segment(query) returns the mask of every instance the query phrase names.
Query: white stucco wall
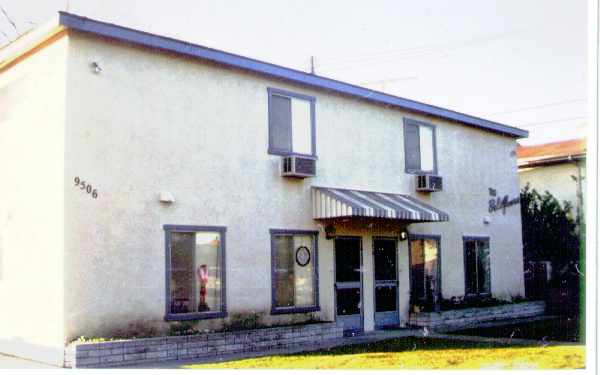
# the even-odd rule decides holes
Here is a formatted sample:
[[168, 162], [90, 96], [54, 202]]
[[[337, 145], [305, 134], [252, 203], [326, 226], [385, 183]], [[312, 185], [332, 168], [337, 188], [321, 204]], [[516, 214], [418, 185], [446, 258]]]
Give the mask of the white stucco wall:
[[[403, 116], [430, 121], [437, 126], [437, 150], [440, 174], [444, 177], [444, 191], [418, 197], [449, 213], [451, 222], [411, 225], [411, 232], [441, 235], [443, 295], [447, 298], [464, 293], [462, 235], [490, 235], [492, 292], [499, 297], [523, 294], [521, 229], [518, 205], [508, 208], [506, 213], [488, 213], [488, 186], [515, 198], [519, 192], [514, 139], [393, 109], [170, 55], [71, 33], [68, 66], [66, 126], [66, 181], [78, 176], [99, 189], [97, 200], [67, 185], [66, 194], [65, 283], [68, 337], [104, 335], [142, 323], [164, 328], [165, 274], [164, 224], [215, 225], [227, 226], [227, 303], [230, 314], [247, 311], [260, 312], [264, 322], [289, 321], [293, 316], [269, 316], [271, 293], [270, 266], [270, 228], [319, 230], [319, 270], [321, 318], [333, 320], [333, 241], [325, 240], [321, 225], [312, 220], [310, 186], [318, 185], [414, 194], [413, 176], [404, 174], [402, 123]], [[279, 157], [268, 154], [267, 86], [316, 96], [317, 178], [301, 180], [284, 179], [279, 176]], [[346, 234], [363, 235], [365, 329], [373, 329], [371, 231], [355, 229]], [[399, 243], [401, 311], [408, 312], [408, 258], [406, 242]], [[171, 191], [176, 203], [167, 206], [158, 202], [158, 191]], [[102, 74], [94, 74], [89, 67], [92, 60], [101, 64]], [[215, 320], [201, 322], [203, 328], [220, 324]], [[492, 223], [483, 225], [483, 216], [491, 215]], [[394, 231], [382, 230], [381, 235], [393, 235]]]
[[[577, 165], [573, 162], [542, 166], [524, 169], [519, 172], [520, 184], [521, 188], [525, 187], [529, 182], [530, 187], [537, 190], [541, 195], [547, 190], [562, 203], [565, 201], [569, 201], [574, 209], [578, 207], [577, 190], [577, 182], [571, 176], [578, 177], [578, 165], [581, 168], [581, 174], [585, 179], [585, 161], [578, 161]], [[586, 190], [583, 187], [582, 193]]]
[[63, 305], [64, 185], [64, 154], [65, 77], [67, 38], [63, 37], [6, 70], [0, 72], [0, 170], [2, 175], [0, 188], [0, 281], [0, 353], [7, 353], [61, 365], [64, 344]]

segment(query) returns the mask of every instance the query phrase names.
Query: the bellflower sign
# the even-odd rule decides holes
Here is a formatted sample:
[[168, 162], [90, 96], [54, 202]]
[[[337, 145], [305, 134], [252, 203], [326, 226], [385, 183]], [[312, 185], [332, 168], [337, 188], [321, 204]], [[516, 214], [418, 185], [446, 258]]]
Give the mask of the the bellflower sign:
[[489, 188], [489, 195], [494, 198], [489, 200], [489, 211], [490, 213], [501, 209], [503, 214], [507, 213], [505, 208], [513, 205], [519, 204], [520, 200], [520, 197], [509, 199], [509, 195], [505, 195], [502, 197], [497, 197], [497, 193], [495, 189]]

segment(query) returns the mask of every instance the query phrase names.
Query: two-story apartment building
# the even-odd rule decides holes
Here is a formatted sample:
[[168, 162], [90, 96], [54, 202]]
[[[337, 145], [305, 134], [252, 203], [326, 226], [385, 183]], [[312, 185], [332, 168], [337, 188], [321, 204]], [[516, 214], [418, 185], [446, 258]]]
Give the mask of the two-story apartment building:
[[491, 190], [513, 198], [519, 196], [515, 139], [528, 136], [526, 131], [468, 115], [209, 48], [61, 12], [59, 19], [4, 48], [0, 62], [0, 197], [0, 351], [61, 363], [64, 344], [82, 335], [106, 337], [142, 326], [165, 333], [173, 322], [190, 320], [200, 329], [217, 329], [240, 317], [255, 316], [265, 325], [297, 323], [313, 319], [339, 322], [349, 331], [367, 331], [386, 326], [405, 326], [412, 309], [431, 309], [453, 296], [508, 298], [523, 294], [521, 223], [518, 205], [490, 210]]

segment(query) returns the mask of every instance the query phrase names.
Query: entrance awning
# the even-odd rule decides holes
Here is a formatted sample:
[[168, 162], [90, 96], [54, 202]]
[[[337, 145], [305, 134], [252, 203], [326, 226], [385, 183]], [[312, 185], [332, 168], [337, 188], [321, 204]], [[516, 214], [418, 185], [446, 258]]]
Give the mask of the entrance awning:
[[313, 219], [328, 219], [348, 217], [370, 217], [411, 221], [416, 222], [436, 222], [449, 220], [448, 214], [408, 195], [365, 191], [322, 187], [312, 187], [313, 209]]

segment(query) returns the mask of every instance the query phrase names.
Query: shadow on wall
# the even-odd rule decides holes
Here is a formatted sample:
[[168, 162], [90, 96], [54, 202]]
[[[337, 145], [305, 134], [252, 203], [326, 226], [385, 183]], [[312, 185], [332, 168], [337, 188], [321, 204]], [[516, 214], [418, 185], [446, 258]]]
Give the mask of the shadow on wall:
[[60, 346], [54, 347], [30, 343], [25, 341], [22, 338], [16, 337], [8, 339], [0, 338], [0, 353], [18, 357], [59, 367], [63, 367], [64, 363], [64, 347]]

